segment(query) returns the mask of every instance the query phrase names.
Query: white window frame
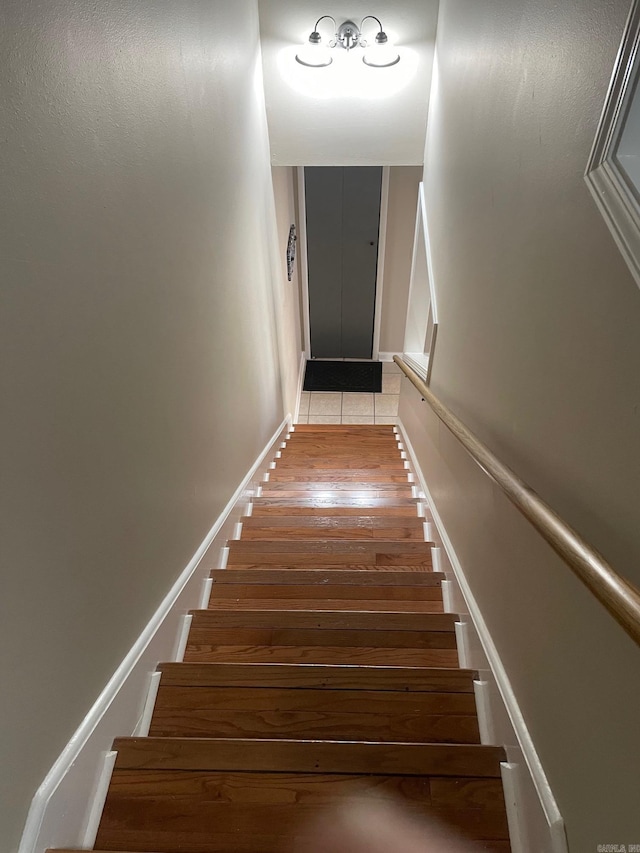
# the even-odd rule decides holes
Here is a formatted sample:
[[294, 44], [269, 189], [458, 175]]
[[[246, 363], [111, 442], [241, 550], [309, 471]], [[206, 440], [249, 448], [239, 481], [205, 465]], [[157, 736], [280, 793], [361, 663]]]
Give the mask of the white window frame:
[[640, 82], [633, 93], [635, 85], [640, 76], [640, 0], [634, 0], [628, 17], [596, 136], [586, 169], [585, 180], [598, 207], [639, 287], [640, 285], [640, 196], [631, 189], [628, 179], [619, 165], [616, 154], [632, 98], [640, 98]]
[[[419, 188], [413, 251], [403, 358], [426, 383], [430, 383], [433, 364], [433, 358], [438, 326], [438, 315], [424, 191], [424, 185], [421, 181]], [[421, 350], [416, 350], [415, 339], [421, 340]], [[426, 259], [426, 269], [423, 265]]]

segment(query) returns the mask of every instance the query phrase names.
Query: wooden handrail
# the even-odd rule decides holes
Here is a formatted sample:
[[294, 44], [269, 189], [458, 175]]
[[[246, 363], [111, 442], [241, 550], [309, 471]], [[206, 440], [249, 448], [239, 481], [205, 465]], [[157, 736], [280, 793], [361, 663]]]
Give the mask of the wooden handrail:
[[640, 645], [640, 592], [635, 586], [618, 574], [600, 553], [590, 545], [546, 504], [539, 495], [493, 454], [431, 391], [417, 373], [398, 356], [394, 356], [394, 360], [444, 424], [458, 439], [474, 460], [501, 488], [510, 500], [538, 531], [555, 552], [559, 555], [635, 642]]

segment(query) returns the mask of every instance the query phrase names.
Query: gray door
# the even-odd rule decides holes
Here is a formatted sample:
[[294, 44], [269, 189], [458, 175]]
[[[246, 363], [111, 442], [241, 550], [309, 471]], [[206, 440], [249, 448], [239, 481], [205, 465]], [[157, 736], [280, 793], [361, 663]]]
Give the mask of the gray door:
[[305, 167], [305, 182], [308, 256], [311, 358], [357, 358], [368, 359], [372, 358], [382, 173], [382, 167]]

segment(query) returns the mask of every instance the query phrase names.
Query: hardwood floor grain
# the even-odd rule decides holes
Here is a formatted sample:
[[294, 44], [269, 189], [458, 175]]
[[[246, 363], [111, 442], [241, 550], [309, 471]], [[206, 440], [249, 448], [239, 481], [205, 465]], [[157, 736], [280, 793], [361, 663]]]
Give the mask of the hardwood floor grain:
[[160, 682], [148, 737], [118, 738], [114, 743], [117, 757], [96, 842], [96, 850], [135, 853], [291, 853], [292, 845], [305, 850], [312, 823], [344, 798], [403, 804], [410, 815], [435, 817], [476, 843], [476, 850], [510, 853], [500, 766], [506, 755], [501, 746], [481, 744], [474, 689], [475, 671], [460, 668], [455, 633], [456, 614], [444, 612], [442, 573], [432, 571], [432, 543], [424, 541], [424, 512], [392, 426], [297, 425], [284, 443], [242, 522], [238, 539], [229, 542], [227, 568], [211, 570], [212, 588], [207, 608], [194, 610], [183, 661], [159, 664]]

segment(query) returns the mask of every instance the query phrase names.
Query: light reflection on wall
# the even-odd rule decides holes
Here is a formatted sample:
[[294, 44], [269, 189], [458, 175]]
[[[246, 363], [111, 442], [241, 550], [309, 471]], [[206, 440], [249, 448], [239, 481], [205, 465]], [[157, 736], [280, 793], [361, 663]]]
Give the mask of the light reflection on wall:
[[298, 46], [293, 45], [282, 49], [278, 55], [278, 66], [281, 77], [293, 90], [308, 97], [325, 100], [343, 98], [358, 98], [366, 100], [381, 100], [395, 95], [408, 85], [415, 76], [418, 68], [418, 54], [409, 48], [398, 48], [401, 60], [397, 65], [383, 68], [375, 68], [365, 65], [362, 59], [363, 49], [357, 48], [350, 52], [336, 48], [330, 52], [334, 62], [328, 67], [312, 68], [301, 65], [295, 58]]

